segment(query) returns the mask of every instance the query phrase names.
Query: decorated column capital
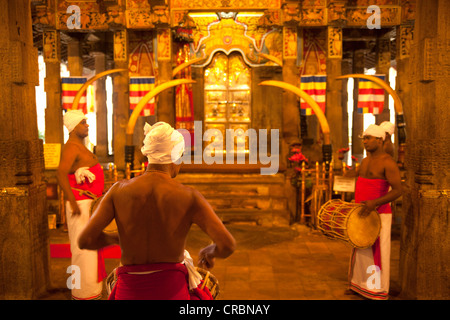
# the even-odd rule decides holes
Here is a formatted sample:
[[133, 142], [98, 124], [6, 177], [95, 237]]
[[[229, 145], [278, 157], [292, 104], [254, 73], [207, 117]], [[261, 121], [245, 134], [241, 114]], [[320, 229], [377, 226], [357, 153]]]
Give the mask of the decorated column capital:
[[342, 54], [343, 48], [342, 50], [343, 39], [342, 28], [333, 26], [328, 26], [327, 35], [327, 57], [330, 58], [337, 58], [342, 59]]

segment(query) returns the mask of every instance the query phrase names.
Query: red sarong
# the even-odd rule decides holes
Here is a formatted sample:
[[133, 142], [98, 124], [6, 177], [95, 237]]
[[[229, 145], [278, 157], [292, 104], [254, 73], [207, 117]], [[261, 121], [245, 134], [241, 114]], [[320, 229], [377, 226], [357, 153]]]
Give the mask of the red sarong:
[[[77, 184], [75, 174], [69, 174], [68, 176], [69, 182], [71, 187], [76, 189], [89, 191], [97, 197], [102, 196], [104, 189], [104, 175], [102, 166], [98, 162], [98, 164], [88, 169], [91, 172], [96, 176], [95, 180], [90, 183], [87, 178], [82, 184]], [[87, 200], [93, 198], [86, 195], [80, 195], [79, 191], [72, 189], [74, 195], [76, 200]]]
[[[188, 272], [186, 266], [180, 263], [155, 263], [157, 264], [122, 266], [117, 268], [117, 281], [110, 294], [109, 300], [212, 300], [212, 297], [207, 287], [200, 289], [201, 284], [193, 290], [189, 290]], [[151, 270], [156, 272], [149, 273]]]
[[[381, 179], [370, 179], [358, 177], [355, 188], [355, 203], [359, 203], [363, 201], [369, 200], [373, 200], [383, 196], [388, 193], [390, 186], [387, 180]], [[389, 203], [385, 203], [387, 204], [382, 205], [377, 208], [378, 213], [392, 213], [391, 208]]]
[[[390, 185], [387, 180], [381, 179], [370, 179], [358, 177], [356, 184], [355, 191], [355, 203], [360, 203], [361, 201], [372, 200], [376, 199], [383, 196], [389, 192]], [[378, 238], [373, 245], [372, 248], [375, 264], [381, 269], [381, 258], [379, 238]], [[385, 214], [392, 213], [392, 211], [389, 202], [378, 207], [377, 208], [377, 212], [380, 214]]]

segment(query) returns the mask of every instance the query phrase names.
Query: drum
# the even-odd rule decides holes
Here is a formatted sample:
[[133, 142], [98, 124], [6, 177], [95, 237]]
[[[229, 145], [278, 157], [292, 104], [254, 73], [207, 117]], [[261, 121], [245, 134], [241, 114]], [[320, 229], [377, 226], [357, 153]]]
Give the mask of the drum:
[[208, 271], [198, 267], [196, 267], [197, 272], [201, 275], [203, 279], [203, 283], [200, 289], [202, 289], [206, 286], [209, 290], [214, 300], [216, 300], [216, 298], [219, 294], [219, 284], [217, 279], [213, 274]]
[[[103, 231], [107, 233], [117, 233], [117, 227], [115, 219], [112, 220], [112, 221]], [[103, 197], [104, 196], [101, 196], [93, 201], [91, 205], [90, 211], [90, 215], [91, 217], [93, 213], [97, 207]]]
[[360, 203], [350, 203], [335, 199], [327, 202], [322, 206], [318, 214], [318, 229], [329, 238], [341, 240], [346, 242], [356, 248], [367, 248], [373, 245], [380, 233], [381, 225], [381, 221], [378, 213], [373, 211], [365, 217], [360, 216], [359, 212], [363, 209], [364, 205]]
[[113, 288], [117, 281], [117, 268], [116, 268], [107, 276], [106, 281], [106, 288], [108, 296], [111, 294]]
[[[206, 270], [197, 267], [196, 269], [202, 277], [203, 281], [201, 288], [202, 290], [206, 286], [209, 290], [214, 300], [215, 300], [219, 294], [219, 284], [217, 278], [213, 274]], [[106, 277], [106, 288], [108, 296], [109, 296], [117, 281], [117, 267]]]

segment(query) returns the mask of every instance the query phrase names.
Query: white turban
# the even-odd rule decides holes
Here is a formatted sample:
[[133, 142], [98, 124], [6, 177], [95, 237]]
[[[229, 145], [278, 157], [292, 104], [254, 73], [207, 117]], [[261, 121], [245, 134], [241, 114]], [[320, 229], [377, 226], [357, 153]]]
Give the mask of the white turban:
[[385, 130], [379, 126], [377, 125], [372, 124], [370, 125], [369, 125], [365, 131], [364, 130], [363, 136], [371, 136], [379, 138], [385, 139]]
[[385, 130], [385, 132], [391, 135], [393, 134], [395, 129], [395, 125], [388, 121], [383, 121], [379, 126]]
[[87, 119], [83, 112], [80, 110], [68, 110], [64, 115], [63, 120], [64, 124], [70, 133], [83, 119]]
[[150, 164], [162, 164], [175, 163], [183, 154], [185, 146], [184, 138], [181, 133], [174, 129], [168, 124], [164, 122], [157, 122], [152, 126], [146, 123], [144, 127], [144, 131], [145, 137], [143, 142], [144, 144], [141, 150], [142, 154], [147, 157]]

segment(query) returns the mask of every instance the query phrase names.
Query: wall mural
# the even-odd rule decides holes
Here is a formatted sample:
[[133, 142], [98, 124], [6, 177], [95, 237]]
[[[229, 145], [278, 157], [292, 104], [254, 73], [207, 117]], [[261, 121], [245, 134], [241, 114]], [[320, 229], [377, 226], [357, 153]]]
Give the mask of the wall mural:
[[153, 45], [152, 36], [140, 37], [133, 37], [132, 39], [130, 35], [129, 45], [130, 49], [129, 60], [129, 68], [130, 76], [156, 76], [156, 68], [154, 62], [153, 49]]
[[327, 42], [327, 30], [321, 30], [303, 29], [303, 32], [300, 33], [301, 37], [302, 47], [303, 52], [301, 64], [299, 70], [300, 76], [305, 75], [325, 75], [326, 73]]

